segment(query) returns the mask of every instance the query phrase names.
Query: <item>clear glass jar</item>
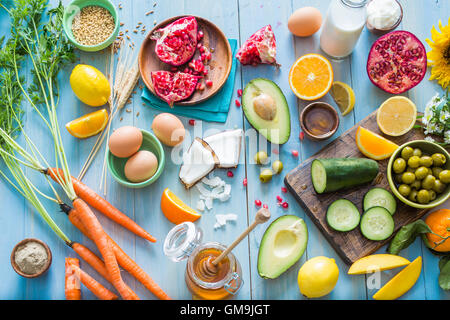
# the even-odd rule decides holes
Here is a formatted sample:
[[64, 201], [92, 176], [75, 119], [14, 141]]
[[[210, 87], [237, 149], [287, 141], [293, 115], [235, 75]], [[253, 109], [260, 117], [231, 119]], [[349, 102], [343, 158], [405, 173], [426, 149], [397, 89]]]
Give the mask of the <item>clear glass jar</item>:
[[322, 31], [320, 38], [320, 45], [322, 50], [331, 57], [339, 59], [344, 58], [351, 54], [356, 45], [362, 31], [366, 23], [366, 4], [368, 0], [333, 0], [329, 6], [326, 19]]
[[210, 242], [202, 243], [202, 230], [190, 222], [185, 222], [174, 227], [167, 235], [164, 244], [164, 254], [177, 263], [187, 259], [185, 278], [186, 284], [194, 299], [207, 300], [221, 300], [230, 298], [238, 292], [243, 285], [242, 270], [239, 262], [231, 252], [217, 266], [217, 273], [214, 275], [206, 274], [202, 265], [206, 259], [213, 259], [221, 254], [227, 248], [223, 245], [216, 242]]

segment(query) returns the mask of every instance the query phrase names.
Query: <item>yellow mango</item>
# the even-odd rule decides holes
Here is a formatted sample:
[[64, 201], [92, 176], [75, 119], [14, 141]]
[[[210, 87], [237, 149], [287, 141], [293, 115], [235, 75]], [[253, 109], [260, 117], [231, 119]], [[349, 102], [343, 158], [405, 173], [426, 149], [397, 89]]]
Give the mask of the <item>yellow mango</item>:
[[373, 297], [373, 299], [378, 300], [393, 300], [398, 298], [404, 294], [412, 288], [417, 281], [420, 275], [422, 268], [422, 258], [423, 257], [419, 256], [395, 276], [378, 291]]
[[362, 258], [354, 262], [347, 273], [352, 275], [361, 274], [365, 274], [374, 272], [387, 270], [407, 265], [411, 262], [403, 257], [397, 255], [387, 254], [374, 254]]

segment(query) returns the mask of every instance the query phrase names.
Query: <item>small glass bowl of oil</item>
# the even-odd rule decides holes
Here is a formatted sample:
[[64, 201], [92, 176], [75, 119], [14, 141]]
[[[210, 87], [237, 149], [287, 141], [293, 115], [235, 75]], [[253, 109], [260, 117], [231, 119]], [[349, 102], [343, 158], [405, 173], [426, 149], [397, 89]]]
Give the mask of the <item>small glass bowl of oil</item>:
[[330, 104], [323, 102], [314, 102], [305, 107], [302, 111], [300, 115], [300, 125], [302, 129], [306, 136], [312, 140], [320, 141], [328, 139], [333, 136], [336, 132], [339, 126], [340, 122], [339, 116], [336, 110]]

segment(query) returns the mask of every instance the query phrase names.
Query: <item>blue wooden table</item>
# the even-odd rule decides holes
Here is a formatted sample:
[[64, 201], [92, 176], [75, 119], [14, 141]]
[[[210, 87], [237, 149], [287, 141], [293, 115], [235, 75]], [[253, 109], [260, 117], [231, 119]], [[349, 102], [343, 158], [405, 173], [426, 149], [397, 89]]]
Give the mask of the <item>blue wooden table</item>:
[[[226, 203], [216, 203], [213, 210], [204, 214], [197, 224], [202, 228], [205, 240], [229, 244], [244, 230], [253, 219], [257, 209], [254, 204], [256, 198], [269, 205], [273, 219], [285, 214], [297, 215], [306, 221], [309, 233], [307, 250], [299, 262], [276, 280], [264, 280], [257, 273], [258, 248], [265, 226], [260, 226], [233, 251], [242, 265], [245, 284], [236, 298], [241, 299], [305, 299], [299, 292], [296, 279], [298, 270], [307, 259], [321, 255], [334, 258], [339, 266], [339, 280], [333, 292], [323, 299], [370, 299], [375, 291], [366, 285], [366, 276], [347, 276], [348, 267], [339, 257], [291, 195], [281, 193], [284, 175], [275, 176], [271, 183], [261, 184], [258, 179], [260, 167], [248, 163], [247, 159], [253, 158], [257, 147], [247, 145], [241, 156], [241, 165], [235, 170], [233, 179], [226, 176], [226, 170], [215, 173], [232, 185], [232, 198]], [[256, 77], [273, 79], [282, 89], [290, 107], [292, 131], [289, 141], [278, 150], [284, 165], [284, 174], [321, 149], [328, 142], [299, 141], [298, 111], [306, 104], [298, 100], [288, 87], [288, 72], [295, 59], [306, 53], [319, 52], [319, 33], [310, 38], [295, 38], [288, 32], [287, 20], [295, 9], [305, 6], [315, 6], [325, 15], [330, 0], [151, 0], [113, 0], [116, 5], [122, 2], [120, 18], [131, 31], [140, 20], [150, 30], [155, 23], [176, 15], [191, 14], [209, 19], [220, 27], [228, 38], [235, 38], [241, 43], [262, 26], [272, 24], [278, 44], [277, 60], [282, 66], [279, 70], [271, 66], [246, 67], [238, 66], [234, 92]], [[0, 299], [64, 299], [64, 257], [76, 255], [56, 237], [23, 198], [2, 181], [0, 185], [0, 202], [2, 206], [0, 217]], [[195, 208], [198, 197], [197, 190], [186, 191], [178, 179], [179, 166], [168, 161], [162, 175], [156, 183], [144, 189], [135, 190], [123, 188], [109, 176], [107, 199], [160, 240], [155, 244], [148, 243], [99, 215], [97, 215], [107, 231], [126, 252], [172, 297], [178, 299], [191, 299], [184, 281], [185, 262], [175, 263], [164, 256], [162, 248], [165, 236], [173, 226], [162, 214], [158, 204], [163, 190], [168, 187], [184, 201]], [[389, 95], [374, 87], [367, 78], [365, 67], [368, 51], [376, 37], [364, 29], [353, 55], [341, 61], [332, 61], [336, 79], [350, 84], [356, 93], [356, 105], [354, 111], [341, 119], [340, 134], [375, 110]], [[59, 115], [65, 147], [73, 175], [77, 175], [96, 139], [80, 140], [71, 137], [62, 124], [94, 110], [77, 100], [67, 82], [71, 67], [60, 75], [62, 87]], [[36, 237], [48, 243], [53, 253], [52, 268], [43, 277], [27, 280], [17, 275], [10, 266], [9, 257], [14, 244], [27, 237]], [[437, 25], [439, 19], [446, 23], [450, 14], [450, 2], [446, 0], [401, 0], [405, 15], [399, 28], [414, 32], [423, 41], [429, 37], [432, 25]], [[418, 240], [400, 255], [412, 260], [421, 254], [424, 259], [423, 271], [417, 283], [402, 299], [450, 299], [450, 293], [440, 289], [437, 282], [438, 272], [438, 259]], [[131, 112], [124, 112], [114, 120], [114, 128], [126, 125], [132, 125], [149, 130], [153, 118], [158, 112], [143, 104], [140, 98], [141, 89], [137, 92], [132, 101], [127, 107]], [[198, 122], [195, 128], [188, 124], [189, 118], [181, 118], [191, 137], [200, 136], [210, 130], [222, 130], [234, 128], [250, 129], [241, 109], [234, 105], [235, 93], [226, 124]], [[52, 155], [51, 138], [31, 109], [26, 115], [25, 128], [46, 155]], [[55, 220], [72, 240], [81, 242], [96, 251], [92, 242], [80, 234], [53, 203], [44, 202]], [[407, 93], [422, 111], [429, 98], [442, 90], [438, 85], [425, 79], [420, 85]], [[82, 62], [105, 70], [108, 59], [107, 52], [91, 54], [76, 51]], [[94, 189], [99, 190], [102, 157], [97, 157], [83, 181]], [[238, 215], [238, 220], [219, 230], [214, 230], [215, 214], [234, 213]], [[124, 271], [125, 280], [142, 299], [154, 299], [153, 295]], [[50, 192], [43, 178], [27, 170], [35, 184]], [[0, 31], [9, 30], [8, 16], [0, 11]], [[290, 208], [284, 209], [276, 206], [278, 194], [287, 200]], [[129, 32], [138, 48], [145, 35]], [[105, 284], [104, 280], [86, 264], [81, 262], [84, 269]], [[398, 271], [382, 273], [382, 284]], [[83, 287], [82, 295], [86, 299], [96, 298]], [[292, 157], [291, 150], [299, 150], [299, 158]], [[242, 184], [243, 178], [249, 179], [247, 189]], [[169, 160], [172, 149], [164, 147]], [[266, 145], [266, 140], [260, 139], [261, 145]], [[149, 10], [154, 10], [153, 14], [145, 15]], [[324, 100], [331, 102], [329, 95]], [[276, 147], [268, 145], [269, 150]]]

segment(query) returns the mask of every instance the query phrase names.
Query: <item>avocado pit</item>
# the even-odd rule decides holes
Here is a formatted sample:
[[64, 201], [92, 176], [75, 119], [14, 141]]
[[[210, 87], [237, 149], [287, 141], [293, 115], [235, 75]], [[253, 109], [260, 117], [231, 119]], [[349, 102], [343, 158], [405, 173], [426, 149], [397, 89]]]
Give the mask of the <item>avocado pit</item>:
[[277, 113], [277, 109], [275, 100], [269, 95], [265, 93], [262, 93], [258, 95], [253, 99], [253, 105], [255, 113], [261, 118], [267, 121], [271, 121], [275, 119]]

